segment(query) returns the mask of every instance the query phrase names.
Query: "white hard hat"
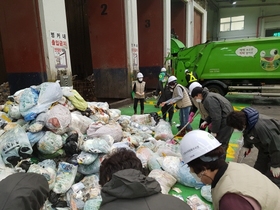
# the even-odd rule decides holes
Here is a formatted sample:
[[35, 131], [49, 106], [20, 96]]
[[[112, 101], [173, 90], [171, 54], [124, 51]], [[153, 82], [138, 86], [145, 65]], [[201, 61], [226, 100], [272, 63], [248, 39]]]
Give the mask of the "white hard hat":
[[137, 78], [143, 78], [143, 75], [140, 71], [137, 75]]
[[161, 67], [161, 72], [166, 72], [166, 68], [164, 66], [162, 69]]
[[194, 130], [189, 132], [183, 137], [183, 138], [180, 143], [180, 149], [182, 157], [184, 163], [188, 163], [193, 160], [200, 157], [209, 152], [220, 146], [221, 144], [214, 136], [209, 133], [205, 131], [199, 130]]
[[189, 89], [190, 94], [192, 94], [192, 90], [197, 87], [202, 87], [202, 85], [198, 82], [194, 82], [190, 84]]
[[170, 83], [174, 81], [177, 81], [177, 78], [174, 76], [170, 76], [168, 79], [168, 83]]

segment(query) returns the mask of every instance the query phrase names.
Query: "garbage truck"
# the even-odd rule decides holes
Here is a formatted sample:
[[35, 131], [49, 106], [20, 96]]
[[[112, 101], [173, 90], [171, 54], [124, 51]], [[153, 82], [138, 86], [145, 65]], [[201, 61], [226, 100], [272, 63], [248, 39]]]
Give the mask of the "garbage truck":
[[177, 78], [179, 83], [185, 86], [188, 85], [185, 76], [185, 70], [188, 69], [196, 74], [200, 83], [211, 91], [225, 95], [228, 93], [248, 93], [257, 95], [280, 96], [280, 37], [267, 37], [265, 38], [259, 38], [239, 40], [215, 41], [208, 42], [188, 48], [185, 47], [178, 49], [178, 45], [172, 52], [172, 55], [167, 58], [167, 60], [171, 60], [172, 72]]

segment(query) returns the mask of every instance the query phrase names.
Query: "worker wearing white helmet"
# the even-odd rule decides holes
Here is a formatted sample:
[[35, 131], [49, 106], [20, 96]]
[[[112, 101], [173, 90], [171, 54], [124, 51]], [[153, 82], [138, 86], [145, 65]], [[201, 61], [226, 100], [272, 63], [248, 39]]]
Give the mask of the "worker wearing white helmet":
[[197, 180], [205, 184], [211, 185], [212, 202], [214, 209], [227, 210], [257, 210], [255, 209], [263, 210], [280, 209], [280, 203], [279, 199], [280, 195], [280, 189], [264, 175], [248, 165], [232, 162], [227, 163], [224, 158], [225, 152], [219, 141], [213, 136], [205, 131], [195, 130], [186, 134], [180, 143], [180, 148], [183, 161], [190, 167], [190, 171]]
[[[194, 98], [191, 97], [191, 98], [193, 105], [190, 112], [188, 122], [191, 123], [193, 122], [194, 118], [196, 112], [199, 111], [200, 115], [201, 119], [200, 117], [199, 128], [202, 130], [206, 130], [206, 129], [208, 125], [208, 132], [212, 133], [211, 132], [211, 124], [202, 124], [206, 119], [208, 117], [208, 113], [205, 109], [202, 103], [197, 102]], [[190, 95], [192, 94], [192, 90], [197, 87], [202, 87], [202, 85], [200, 83], [196, 82], [192, 82], [189, 87], [189, 91]]]
[[138, 102], [140, 102], [141, 114], [144, 114], [144, 104], [146, 88], [146, 84], [143, 80], [143, 75], [140, 71], [138, 74], [137, 72], [137, 80], [134, 84], [133, 86], [134, 100], [134, 107], [133, 105], [134, 110], [134, 114], [137, 114], [137, 110]]
[[161, 103], [162, 107], [166, 105], [175, 104], [176, 102], [176, 106], [179, 110], [180, 108], [179, 114], [180, 124], [177, 129], [181, 132], [177, 135], [179, 136], [183, 136], [186, 132], [187, 131], [188, 132], [192, 130], [192, 127], [188, 123], [189, 113], [192, 105], [189, 94], [186, 88], [183, 86], [177, 83], [177, 78], [174, 76], [170, 76], [168, 79], [168, 85], [170, 89], [173, 93], [172, 98], [166, 101]]
[[142, 78], [143, 80], [143, 75], [140, 71], [138, 74], [137, 72], [137, 79], [141, 79]]

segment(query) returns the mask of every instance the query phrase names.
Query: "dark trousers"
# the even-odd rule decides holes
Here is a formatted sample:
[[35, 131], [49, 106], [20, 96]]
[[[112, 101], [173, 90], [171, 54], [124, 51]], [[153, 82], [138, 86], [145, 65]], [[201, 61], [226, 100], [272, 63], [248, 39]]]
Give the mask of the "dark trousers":
[[134, 114], [137, 114], [137, 110], [138, 102], [140, 102], [141, 114], [145, 113], [144, 112], [144, 98], [140, 99], [138, 98], [134, 98]]
[[172, 119], [174, 112], [174, 106], [172, 105], [166, 105], [162, 107], [161, 109], [162, 115], [162, 117], [166, 122], [167, 112], [169, 116], [168, 119], [169, 117], [169, 122], [172, 123]]

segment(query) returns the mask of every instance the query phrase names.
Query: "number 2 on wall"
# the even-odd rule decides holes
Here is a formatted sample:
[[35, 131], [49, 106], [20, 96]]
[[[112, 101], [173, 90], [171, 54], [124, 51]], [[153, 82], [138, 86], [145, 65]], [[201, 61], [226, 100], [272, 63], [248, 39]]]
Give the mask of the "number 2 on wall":
[[101, 15], [107, 15], [107, 6], [108, 8], [107, 4], [102, 4], [101, 7], [102, 10]]

